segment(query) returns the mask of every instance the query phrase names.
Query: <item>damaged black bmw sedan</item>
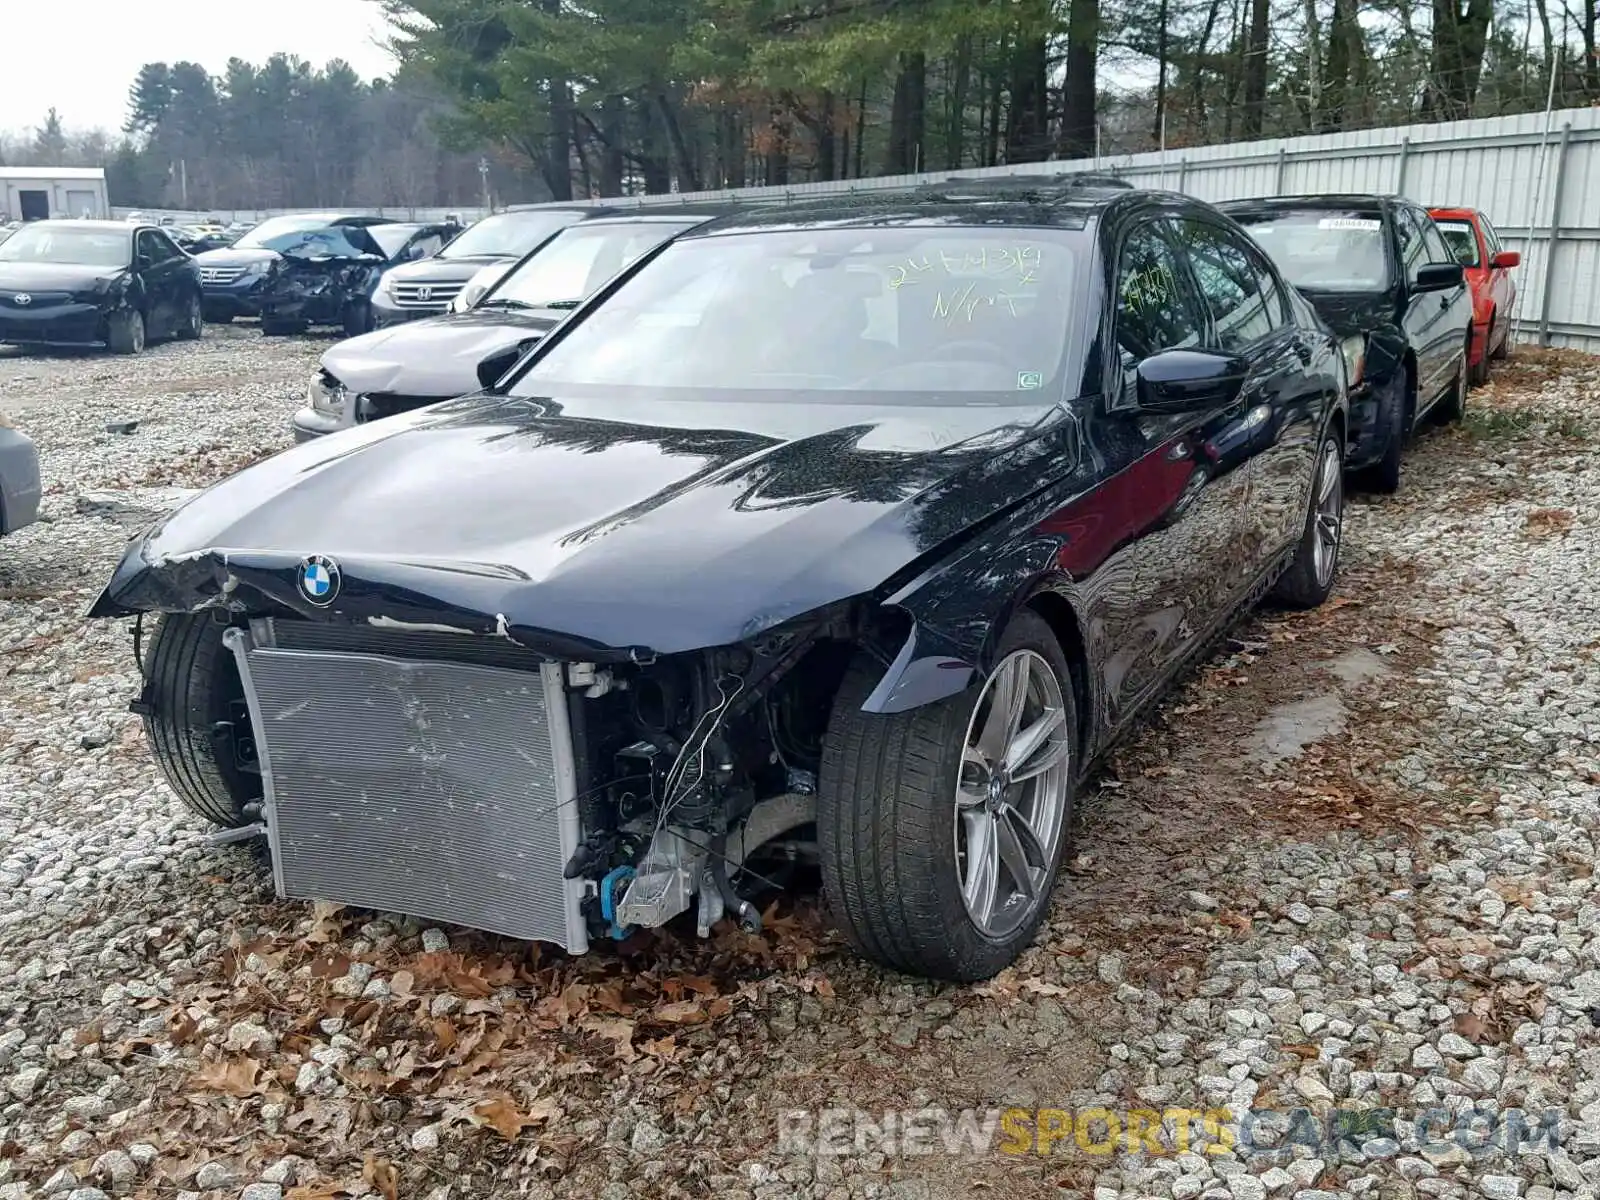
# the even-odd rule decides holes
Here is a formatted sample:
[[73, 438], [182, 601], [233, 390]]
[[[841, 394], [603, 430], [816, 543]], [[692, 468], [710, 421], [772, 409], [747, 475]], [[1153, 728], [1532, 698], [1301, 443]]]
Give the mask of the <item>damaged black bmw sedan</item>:
[[723, 217], [667, 244], [613, 280], [491, 390], [298, 445], [201, 493], [132, 543], [91, 615], [162, 615], [144, 634], [142, 711], [156, 756], [175, 792], [205, 818], [268, 838], [278, 893], [397, 911], [586, 951], [593, 941], [690, 914], [702, 934], [725, 916], [759, 928], [758, 894], [797, 859], [818, 861], [831, 913], [858, 951], [894, 969], [953, 980], [992, 976], [1024, 950], [1044, 918], [1081, 781], [1096, 758], [1242, 610], [1269, 591], [1291, 606], [1320, 604], [1334, 586], [1340, 542], [1346, 395], [1339, 346], [1238, 227], [1198, 200], [1156, 193], [1057, 186], [1006, 194], [946, 189]]

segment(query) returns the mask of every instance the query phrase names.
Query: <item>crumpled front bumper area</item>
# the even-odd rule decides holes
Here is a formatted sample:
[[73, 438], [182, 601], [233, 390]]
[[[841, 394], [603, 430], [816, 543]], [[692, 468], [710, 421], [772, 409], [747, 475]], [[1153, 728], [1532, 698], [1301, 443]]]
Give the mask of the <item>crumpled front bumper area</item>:
[[0, 343], [23, 345], [58, 346], [101, 346], [105, 344], [106, 333], [104, 315], [99, 306], [88, 302], [65, 300], [54, 302], [32, 296], [28, 306], [6, 305], [0, 308]]
[[563, 875], [580, 842], [572, 745], [562, 668], [516, 648], [450, 635], [259, 619], [224, 635], [241, 670], [265, 787], [264, 812], [278, 893], [283, 897], [333, 901], [557, 944], [573, 954], [586, 951], [589, 939], [579, 907], [584, 885]]
[[350, 305], [367, 300], [376, 268], [370, 263], [330, 260], [326, 262], [298, 262], [280, 268], [271, 279], [270, 287], [260, 298], [261, 314], [266, 318], [310, 324], [340, 324]]

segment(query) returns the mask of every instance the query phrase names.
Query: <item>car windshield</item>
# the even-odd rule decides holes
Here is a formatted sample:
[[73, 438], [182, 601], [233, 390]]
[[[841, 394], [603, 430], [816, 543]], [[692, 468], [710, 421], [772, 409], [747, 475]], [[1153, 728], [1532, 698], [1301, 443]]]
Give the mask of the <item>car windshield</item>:
[[1319, 209], [1231, 213], [1269, 254], [1292, 285], [1316, 291], [1347, 292], [1381, 291], [1389, 286], [1390, 272], [1383, 222], [1374, 211]]
[[502, 279], [479, 305], [490, 307], [573, 307], [605, 284], [621, 270], [668, 239], [700, 222], [700, 217], [679, 221], [631, 222], [612, 224], [582, 224], [565, 230], [546, 247]]
[[329, 228], [330, 222], [327, 217], [309, 216], [283, 216], [268, 219], [256, 226], [234, 243], [235, 248], [261, 248], [269, 240], [289, 234]]
[[446, 259], [455, 259], [482, 256], [519, 258], [531, 251], [559, 230], [574, 222], [580, 214], [566, 212], [543, 212], [505, 213], [487, 217], [473, 224], [445, 247], [438, 257]]
[[1080, 258], [1088, 235], [1060, 230], [927, 227], [857, 228], [741, 233], [689, 239], [670, 246], [564, 337], [511, 388], [517, 395], [548, 395], [559, 389], [635, 389], [653, 396], [689, 388], [699, 397], [804, 391], [869, 394], [916, 393], [919, 403], [1037, 403], [1062, 374], [1069, 321], [1075, 320]]
[[89, 265], [99, 267], [120, 267], [129, 265], [132, 257], [131, 227], [128, 232], [57, 225], [25, 225], [0, 245], [0, 261]]
[[1450, 250], [1464, 267], [1474, 267], [1479, 265], [1479, 248], [1475, 229], [1469, 221], [1457, 219], [1436, 219], [1435, 223]]

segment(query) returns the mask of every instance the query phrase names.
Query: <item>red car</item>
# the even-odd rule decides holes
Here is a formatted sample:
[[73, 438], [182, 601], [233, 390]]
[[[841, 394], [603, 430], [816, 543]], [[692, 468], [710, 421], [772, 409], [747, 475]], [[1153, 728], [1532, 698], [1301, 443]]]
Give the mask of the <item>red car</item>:
[[1511, 270], [1520, 264], [1520, 252], [1502, 249], [1500, 237], [1486, 215], [1471, 208], [1431, 208], [1430, 213], [1448, 245], [1462, 263], [1473, 301], [1473, 318], [1469, 359], [1470, 382], [1479, 385], [1488, 379], [1490, 359], [1504, 359], [1509, 352], [1511, 315], [1517, 288]]

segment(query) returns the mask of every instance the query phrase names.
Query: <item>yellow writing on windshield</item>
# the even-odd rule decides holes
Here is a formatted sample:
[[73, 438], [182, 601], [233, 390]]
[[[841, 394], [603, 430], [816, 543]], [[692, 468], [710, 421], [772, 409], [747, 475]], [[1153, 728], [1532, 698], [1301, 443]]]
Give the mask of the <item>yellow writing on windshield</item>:
[[1001, 307], [1014, 317], [1019, 315], [1014, 302], [1015, 297], [1011, 293], [997, 289], [980, 290], [979, 281], [973, 281], [959, 288], [942, 289], [934, 295], [933, 318], [953, 325], [961, 318], [970, 323], [978, 307]]
[[977, 250], [939, 251], [931, 255], [911, 256], [902, 262], [890, 265], [890, 290], [897, 290], [931, 276], [977, 276], [997, 281], [1013, 281], [1019, 285], [1031, 284], [1037, 280], [1042, 257], [1039, 247], [1028, 245], [1020, 245], [1013, 247], [983, 247]]

